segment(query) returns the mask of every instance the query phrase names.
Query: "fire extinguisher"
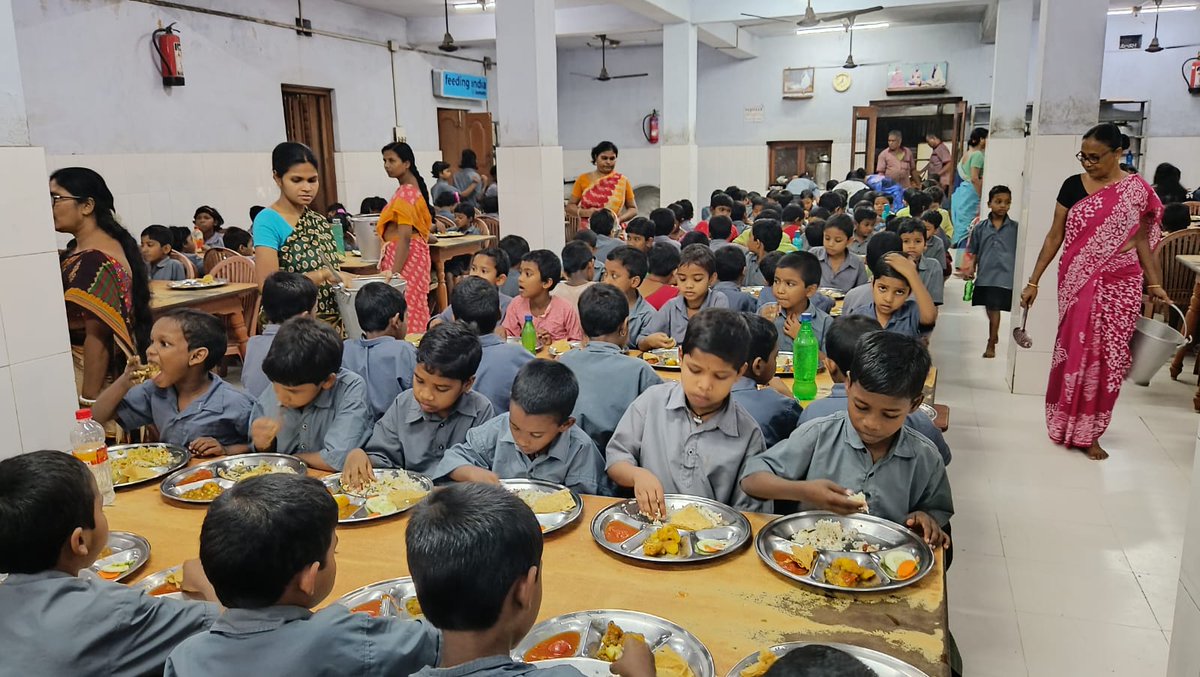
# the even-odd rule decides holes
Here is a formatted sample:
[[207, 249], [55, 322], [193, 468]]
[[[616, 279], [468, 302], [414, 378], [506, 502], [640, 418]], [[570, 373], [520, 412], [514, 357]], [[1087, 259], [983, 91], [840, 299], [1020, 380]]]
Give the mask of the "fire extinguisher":
[[1188, 84], [1188, 91], [1192, 94], [1200, 94], [1200, 53], [1196, 57], [1188, 60], [1183, 63], [1181, 72], [1185, 80]]
[[659, 118], [656, 108], [651, 113], [644, 117], [642, 122], [643, 126], [643, 132], [644, 136], [649, 143], [654, 144], [658, 143], [659, 139]]
[[184, 76], [182, 64], [182, 48], [179, 34], [174, 31], [175, 22], [166, 27], [157, 29], [152, 34], [152, 44], [159, 59], [163, 85], [167, 87], [184, 86]]

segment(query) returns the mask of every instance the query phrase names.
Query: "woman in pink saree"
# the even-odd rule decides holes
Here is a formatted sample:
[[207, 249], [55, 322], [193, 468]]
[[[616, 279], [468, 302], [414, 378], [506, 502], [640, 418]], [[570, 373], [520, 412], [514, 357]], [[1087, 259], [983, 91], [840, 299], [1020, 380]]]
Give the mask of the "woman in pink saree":
[[1059, 193], [1054, 220], [1029, 281], [1021, 294], [1021, 306], [1027, 308], [1036, 300], [1041, 275], [1062, 246], [1058, 275], [1059, 320], [1046, 397], [1046, 416], [1049, 436], [1054, 443], [1085, 451], [1090, 459], [1101, 460], [1109, 455], [1098, 443], [1109, 424], [1122, 383], [1132, 361], [1129, 345], [1141, 307], [1144, 276], [1149, 295], [1170, 302], [1161, 285], [1161, 272], [1152, 251], [1161, 239], [1160, 221], [1162, 206], [1150, 185], [1137, 175], [1127, 174], [1119, 168], [1120, 152], [1129, 142], [1116, 126], [1106, 122], [1087, 131], [1077, 156], [1085, 171], [1066, 180]]
[[627, 177], [615, 171], [618, 151], [616, 146], [608, 141], [602, 141], [591, 150], [591, 157], [596, 170], [581, 174], [577, 179], [572, 190], [572, 195], [565, 208], [567, 215], [580, 217], [580, 228], [587, 228], [590, 216], [601, 209], [606, 209], [617, 215], [618, 223], [623, 223], [637, 216], [637, 208], [631, 183]]

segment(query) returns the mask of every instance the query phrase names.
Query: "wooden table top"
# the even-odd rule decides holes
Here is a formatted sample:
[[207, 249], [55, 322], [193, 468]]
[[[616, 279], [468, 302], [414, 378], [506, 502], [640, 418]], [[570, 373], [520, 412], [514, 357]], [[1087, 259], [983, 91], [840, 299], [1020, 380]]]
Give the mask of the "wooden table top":
[[1176, 260], [1200, 276], [1200, 255], [1178, 254], [1180, 255], [1176, 255]]
[[447, 237], [443, 234], [435, 234], [437, 241], [428, 243], [431, 249], [442, 249], [467, 245], [478, 245], [485, 242], [495, 240], [495, 237], [490, 235], [467, 235], [452, 237]]
[[221, 286], [204, 289], [169, 289], [169, 281], [153, 280], [150, 283], [151, 296], [150, 307], [154, 313], [181, 307], [185, 307], [231, 296], [236, 296], [258, 288], [256, 283], [245, 283], [231, 282]]
[[[713, 653], [718, 675], [724, 675], [742, 658], [772, 644], [790, 641], [840, 642], [859, 645], [894, 655], [933, 676], [950, 675], [946, 655], [947, 610], [941, 552], [935, 569], [921, 581], [898, 592], [854, 595], [828, 593], [796, 584], [767, 568], [751, 547], [703, 565], [661, 565], [637, 563], [608, 554], [590, 536], [590, 522], [597, 513], [617, 499], [585, 496], [583, 516], [573, 524], [547, 536], [544, 557], [544, 594], [539, 620], [578, 610], [612, 608], [638, 610], [673, 620], [699, 637]], [[114, 504], [105, 509], [111, 529], [131, 531], [147, 538], [152, 546], [151, 559], [130, 582], [198, 556], [198, 537], [205, 510], [201, 507], [182, 507], [162, 500], [157, 484], [119, 492]], [[408, 575], [404, 542], [407, 516], [339, 529], [336, 584], [324, 607], [349, 591], [375, 582]], [[751, 513], [748, 517], [756, 534], [773, 517]]]

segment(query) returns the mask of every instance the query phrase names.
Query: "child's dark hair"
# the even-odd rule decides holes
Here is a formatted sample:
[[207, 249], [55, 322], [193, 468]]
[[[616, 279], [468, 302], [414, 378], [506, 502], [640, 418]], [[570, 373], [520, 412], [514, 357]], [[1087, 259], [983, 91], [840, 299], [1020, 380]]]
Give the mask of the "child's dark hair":
[[781, 208], [785, 208], [791, 204], [793, 200], [798, 199], [792, 192], [785, 190], [778, 191], [772, 198], [779, 204]]
[[840, 195], [832, 191], [827, 191], [819, 197], [817, 205], [827, 210], [832, 214], [838, 210], [845, 207], [845, 202]]
[[716, 261], [714, 253], [710, 248], [699, 245], [691, 245], [680, 252], [680, 259], [678, 267], [686, 265], [695, 265], [701, 268], [710, 275], [716, 272]]
[[786, 253], [775, 250], [767, 253], [759, 262], [759, 270], [768, 286], [773, 286], [775, 279], [775, 274], [778, 264]]
[[741, 250], [732, 246], [725, 246], [714, 252], [715, 266], [718, 281], [729, 281], [738, 282], [744, 272], [746, 260]]
[[887, 219], [885, 221], [883, 230], [886, 232], [897, 233], [900, 223], [900, 218], [894, 213], [888, 215]]
[[873, 274], [873, 278], [877, 281], [882, 278], [889, 278], [902, 281], [904, 285], [909, 286], [911, 292], [911, 284], [906, 277], [894, 269], [891, 265], [886, 262], [885, 257], [881, 256], [874, 264], [871, 268]]
[[521, 262], [530, 262], [538, 267], [540, 278], [543, 282], [550, 281], [552, 290], [557, 285], [561, 278], [562, 272], [562, 265], [558, 257], [552, 251], [544, 249], [530, 251], [520, 258]]
[[708, 224], [709, 235], [711, 240], [730, 240], [732, 236], [733, 224], [733, 218], [722, 215], [713, 216], [709, 219]]
[[1011, 189], [1005, 185], [997, 184], [990, 189], [988, 195], [988, 200], [989, 204], [997, 195], [1004, 194], [1008, 194], [1011, 200], [1012, 194]]
[[[498, 195], [494, 194], [489, 195], [482, 195], [477, 201], [479, 210], [485, 214], [497, 214], [499, 203]], [[496, 168], [493, 165], [493, 170]]]
[[731, 209], [731, 213], [729, 218], [733, 221], [744, 221], [747, 213], [746, 205], [738, 200]]
[[660, 242], [653, 245], [647, 255], [649, 273], [658, 276], [668, 276], [675, 272], [681, 263], [681, 250], [669, 244]]
[[467, 276], [460, 280], [451, 292], [451, 307], [455, 318], [466, 325], [480, 335], [492, 333], [500, 320], [499, 299], [499, 291], [495, 286], [480, 278]]
[[709, 246], [711, 242], [710, 238], [702, 232], [698, 231], [692, 231], [684, 235], [684, 236], [680, 241], [681, 248], [694, 244], [699, 244], [705, 246]]
[[480, 631], [492, 628], [497, 622], [513, 586], [535, 566], [540, 567], [544, 542], [540, 526], [531, 509], [516, 495], [498, 486], [478, 483], [460, 483], [435, 490], [413, 509], [406, 529], [406, 550], [407, 560], [423, 613], [434, 626], [443, 631]]
[[903, 397], [914, 400], [922, 394], [931, 363], [929, 352], [919, 339], [892, 331], [877, 331], [862, 337], [856, 344], [854, 356], [847, 377], [867, 392], [894, 397]]
[[0, 461], [0, 571], [12, 574], [33, 574], [54, 569], [65, 545], [76, 528], [95, 529], [95, 489], [91, 473], [85, 464], [70, 454], [51, 450], [43, 450], [19, 455]]
[[636, 234], [650, 241], [655, 235], [655, 224], [646, 217], [637, 217], [629, 221], [626, 227], [627, 234]]
[[466, 381], [475, 376], [482, 357], [482, 348], [477, 335], [462, 322], [440, 324], [428, 330], [417, 347], [416, 362], [435, 375], [460, 381]]
[[628, 301], [623, 293], [612, 285], [602, 283], [589, 286], [579, 298], [579, 316], [583, 331], [590, 339], [615, 333], [623, 322], [628, 318], [629, 310]]
[[224, 358], [228, 344], [227, 334], [224, 322], [211, 314], [190, 308], [179, 308], [164, 314], [161, 319], [171, 319], [178, 323], [182, 334], [186, 340], [188, 351], [205, 348], [209, 351], [202, 366], [206, 371], [215, 368]]
[[592, 214], [588, 221], [588, 227], [597, 235], [611, 236], [615, 225], [616, 220], [614, 214], [609, 210], [605, 208], [599, 210]]
[[931, 198], [931, 205], [935, 203], [939, 204], [943, 202], [945, 198], [945, 193], [940, 187], [935, 185], [925, 189], [925, 193]]
[[240, 228], [231, 226], [226, 228], [224, 232], [223, 238], [226, 248], [235, 251], [239, 251], [242, 246], [252, 247], [252, 235], [247, 231]]
[[259, 213], [265, 209], [265, 207], [260, 205], [255, 205], [249, 208], [248, 213], [251, 224], [252, 224]]
[[677, 203], [672, 203], [666, 207], [671, 210], [675, 217], [677, 223], [683, 221], [683, 207]]
[[715, 209], [719, 207], [724, 207], [732, 209], [734, 202], [733, 198], [729, 194], [719, 191], [712, 194], [709, 205], [711, 210]]
[[442, 172], [451, 168], [451, 164], [440, 160], [433, 163], [431, 169], [431, 177], [436, 180], [437, 180]]
[[781, 218], [783, 222], [790, 224], [794, 223], [805, 218], [805, 212], [803, 206], [800, 204], [789, 204], [783, 208], [783, 210]]
[[778, 337], [778, 331], [773, 322], [754, 313], [742, 312], [741, 316], [747, 327], [749, 337], [748, 346], [747, 362], [751, 363], [756, 359], [769, 360], [772, 351], [776, 348]]
[[578, 382], [573, 372], [567, 367], [559, 362], [541, 359], [536, 359], [528, 362], [519, 370], [512, 384], [510, 402], [519, 405], [527, 415], [552, 415], [560, 425], [569, 419], [574, 408], [579, 392]]
[[676, 224], [675, 215], [671, 210], [664, 207], [660, 207], [651, 211], [648, 218], [654, 225], [654, 236], [669, 236], [674, 230]]
[[922, 221], [926, 222], [932, 225], [936, 228], [940, 228], [942, 223], [942, 216], [940, 212], [935, 210], [927, 210], [920, 217]]
[[877, 674], [852, 655], [832, 646], [813, 644], [793, 649], [775, 662], [765, 674], [765, 677], [830, 677], [835, 675], [839, 677], [873, 677]]
[[463, 214], [469, 221], [475, 219], [477, 215], [477, 212], [474, 206], [468, 203], [460, 203], [455, 206], [453, 211], [459, 214]]
[[236, 483], [213, 501], [204, 519], [200, 535], [199, 554], [204, 571], [224, 607], [257, 609], [276, 605], [297, 573], [316, 562], [323, 568], [329, 564], [326, 560], [337, 524], [339, 507], [321, 481], [302, 475], [275, 473], [250, 478]]
[[902, 241], [897, 233], [884, 231], [876, 234], [868, 241], [865, 256], [867, 267], [873, 271], [876, 264], [881, 261], [889, 253], [903, 253]]
[[579, 241], [583, 242], [592, 248], [596, 247], [598, 243], [597, 235], [594, 231], [586, 229], [580, 229], [572, 239], [574, 241]]
[[263, 372], [270, 381], [289, 387], [322, 383], [341, 368], [343, 347], [339, 334], [329, 325], [309, 317], [293, 317], [282, 324], [263, 363]]
[[507, 235], [500, 239], [497, 246], [506, 253], [510, 262], [513, 266], [517, 265], [530, 250], [527, 240], [519, 235]]
[[562, 267], [564, 272], [569, 275], [581, 271], [594, 269], [594, 255], [587, 243], [579, 240], [573, 240], [565, 245], [562, 251]]
[[806, 287], [820, 284], [822, 273], [820, 262], [816, 256], [806, 251], [798, 251], [785, 254], [779, 261], [775, 268], [777, 275], [779, 269], [788, 269], [797, 271]]
[[857, 224], [867, 221], [873, 222], [877, 219], [877, 215], [873, 208], [859, 206], [854, 208], [853, 219], [856, 225]]
[[823, 236], [826, 223], [824, 219], [819, 219], [814, 221], [809, 222], [805, 228], [804, 233], [805, 240], [810, 248], [814, 248], [823, 245]]
[[211, 217], [214, 222], [214, 231], [218, 233], [222, 231], [222, 227], [224, 224], [224, 219], [216, 209], [210, 206], [202, 205], [195, 210], [194, 215], [194, 219], [201, 214], [205, 214]]
[[440, 208], [452, 207], [458, 204], [458, 199], [456, 194], [451, 191], [442, 191], [434, 200], [434, 206]]
[[809, 212], [808, 217], [824, 220], [828, 219], [832, 214], [829, 209], [819, 206], [814, 206]]
[[624, 245], [613, 249], [607, 256], [607, 261], [617, 261], [623, 266], [630, 277], [635, 277], [645, 280], [648, 270], [648, 258], [645, 253], [637, 249]]
[[[407, 309], [405, 294], [396, 288], [383, 282], [371, 282], [361, 287], [357, 292], [354, 304], [355, 312], [361, 329], [365, 332], [377, 332], [386, 330], [392, 318], [398, 315], [402, 318], [406, 315]], [[355, 339], [359, 337], [348, 337]]]
[[491, 258], [498, 274], [508, 274], [511, 267], [511, 260], [505, 251], [498, 247], [490, 247], [475, 253], [474, 256], [482, 256]]
[[688, 324], [682, 347], [682, 355], [686, 356], [697, 350], [716, 356], [737, 369], [741, 368], [747, 361], [749, 353], [749, 331], [739, 312], [724, 308], [706, 308], [692, 317]]
[[899, 218], [896, 230], [897, 235], [914, 234], [919, 234], [924, 241], [926, 238], [926, 228], [922, 221], [915, 218]]
[[925, 192], [914, 188], [910, 188], [904, 192], [903, 198], [909, 209], [911, 215], [917, 215], [929, 209], [933, 202], [932, 198]]
[[683, 220], [688, 220], [694, 218], [694, 205], [690, 200], [685, 198], [686, 199], [679, 200], [678, 203], [682, 209], [681, 216]]
[[374, 196], [363, 199], [360, 204], [360, 214], [379, 214], [387, 205], [387, 200], [378, 196]]
[[783, 235], [782, 227], [779, 221], [772, 218], [760, 218], [755, 220], [751, 228], [753, 238], [762, 244], [766, 252], [773, 251], [777, 249], [782, 241]]
[[847, 214], [836, 214], [827, 219], [824, 225], [824, 230], [835, 229], [841, 230], [848, 239], [852, 237], [855, 224], [854, 220]]
[[1190, 225], [1190, 213], [1187, 205], [1180, 203], [1172, 203], [1164, 206], [1162, 217], [1162, 227], [1165, 232], [1175, 232], [1187, 229]]
[[182, 253], [184, 250], [188, 241], [192, 239], [192, 230], [186, 227], [178, 226], [171, 226], [169, 229], [172, 239], [171, 244], [173, 249]]
[[263, 284], [262, 299], [262, 308], [267, 322], [274, 324], [281, 324], [289, 319], [312, 311], [317, 301], [318, 289], [312, 281], [300, 273], [279, 271], [267, 277]]
[[174, 237], [170, 229], [162, 225], [150, 225], [141, 232], [141, 237], [156, 242], [161, 246], [174, 246]]
[[834, 319], [827, 330], [824, 341], [825, 355], [836, 364], [839, 371], [844, 375], [849, 371], [856, 353], [856, 345], [862, 336], [881, 330], [879, 324], [874, 317], [866, 315], [844, 315]]

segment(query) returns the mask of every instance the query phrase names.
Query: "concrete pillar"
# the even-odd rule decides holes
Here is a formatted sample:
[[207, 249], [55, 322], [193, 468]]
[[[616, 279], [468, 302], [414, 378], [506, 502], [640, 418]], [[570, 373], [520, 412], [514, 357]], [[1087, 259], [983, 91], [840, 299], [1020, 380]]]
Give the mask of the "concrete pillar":
[[663, 26], [663, 107], [660, 134], [661, 153], [660, 185], [663, 205], [685, 198], [698, 205], [698, 149], [695, 136], [697, 108], [697, 28], [693, 23], [677, 23]]
[[[1053, 217], [1058, 192], [1064, 179], [1083, 170], [1073, 156], [1078, 152], [1083, 133], [1098, 121], [1101, 78], [1108, 5], [1090, 0], [1041, 0], [1036, 60], [1041, 64], [1036, 79], [1032, 127], [1027, 144], [1014, 284], [1016, 296], [1028, 280]], [[1039, 281], [1039, 298], [1030, 313], [1028, 328], [1034, 344], [1031, 350], [1010, 349], [1009, 362], [1012, 392], [1024, 394], [1044, 394], [1058, 322], [1057, 277], [1057, 255]], [[997, 49], [997, 63], [1003, 57]], [[1013, 316], [1019, 322], [1019, 310]]]
[[497, 152], [501, 230], [504, 234], [522, 235], [533, 249], [544, 248], [558, 253], [564, 244], [564, 212], [563, 155], [558, 136], [557, 63], [554, 4], [552, 0], [507, 0], [497, 4], [496, 13], [499, 146]]

